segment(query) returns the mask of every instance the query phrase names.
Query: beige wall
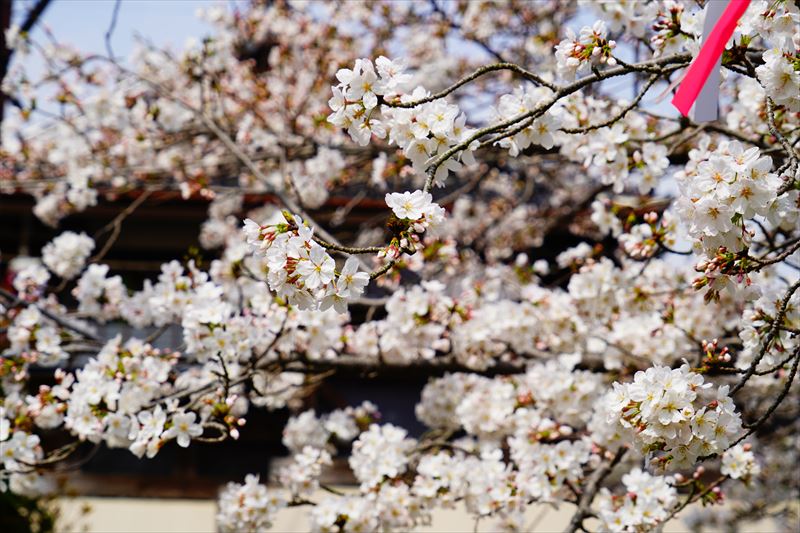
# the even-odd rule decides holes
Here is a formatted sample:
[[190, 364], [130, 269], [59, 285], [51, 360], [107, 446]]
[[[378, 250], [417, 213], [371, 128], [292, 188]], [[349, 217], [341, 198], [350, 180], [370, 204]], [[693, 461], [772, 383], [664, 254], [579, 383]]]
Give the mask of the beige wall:
[[[105, 498], [75, 498], [60, 500], [64, 520], [63, 524], [68, 530], [110, 533], [119, 532], [134, 533], [165, 532], [198, 533], [214, 531], [215, 502], [207, 500]], [[565, 504], [556, 509], [546, 505], [532, 506], [529, 512], [529, 524], [537, 524], [530, 531], [545, 532], [562, 531], [569, 522], [572, 506]], [[475, 524], [462, 509], [435, 512], [433, 525], [417, 530], [423, 532], [472, 532]], [[272, 530], [288, 533], [308, 531], [307, 508], [283, 509], [278, 515]], [[751, 526], [747, 531], [763, 533], [778, 532], [774, 525], [763, 522]], [[664, 533], [676, 533], [685, 531], [680, 521], [676, 520], [664, 527]], [[485, 520], [479, 526], [478, 531], [491, 531], [492, 520]], [[91, 508], [90, 513], [81, 519], [81, 508], [87, 505]], [[593, 532], [597, 527], [589, 527]]]

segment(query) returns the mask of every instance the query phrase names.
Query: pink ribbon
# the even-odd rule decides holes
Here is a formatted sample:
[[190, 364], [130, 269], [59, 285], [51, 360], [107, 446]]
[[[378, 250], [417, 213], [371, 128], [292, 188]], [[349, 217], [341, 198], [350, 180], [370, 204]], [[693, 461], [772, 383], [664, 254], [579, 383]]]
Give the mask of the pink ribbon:
[[680, 111], [682, 115], [687, 116], [692, 106], [697, 99], [711, 72], [724, 51], [727, 42], [733, 34], [739, 20], [745, 12], [751, 0], [731, 0], [701, 48], [700, 52], [690, 65], [685, 76], [672, 100], [672, 104]]

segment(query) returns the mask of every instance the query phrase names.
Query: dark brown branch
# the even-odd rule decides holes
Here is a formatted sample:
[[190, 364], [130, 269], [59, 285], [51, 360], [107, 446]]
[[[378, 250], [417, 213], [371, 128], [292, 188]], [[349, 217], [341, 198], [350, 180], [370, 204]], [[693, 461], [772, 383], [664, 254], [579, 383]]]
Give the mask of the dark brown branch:
[[655, 82], [659, 79], [660, 75], [654, 73], [650, 78], [642, 90], [637, 95], [635, 99], [618, 113], [607, 120], [593, 125], [576, 128], [561, 128], [561, 131], [570, 134], [582, 134], [609, 126], [624, 118], [627, 113], [637, 106], [642, 99]]
[[596, 82], [634, 72], [648, 72], [663, 75], [671, 70], [664, 67], [671, 66], [677, 68], [691, 61], [691, 54], [676, 54], [631, 65], [614, 67], [601, 72], [597, 71], [570, 84], [558, 88], [553, 95], [539, 104], [534, 109], [500, 122], [477, 130], [466, 139], [447, 150], [436, 158], [428, 165], [427, 172], [428, 176], [423, 190], [428, 192], [432, 186], [435, 174], [439, 167], [447, 160], [470, 146], [475, 141], [486, 135], [494, 133], [502, 133], [505, 137], [513, 135], [529, 126], [535, 119], [541, 116], [560, 99]]
[[101, 340], [98, 336], [67, 320], [54, 314], [48, 310], [41, 307], [32, 302], [28, 302], [20, 299], [12, 293], [0, 287], [0, 295], [1, 295], [11, 302], [11, 305], [35, 306], [43, 315], [52, 320], [64, 328], [79, 334], [86, 338], [96, 341], [101, 342]]
[[568, 533], [573, 533], [583, 528], [583, 521], [591, 515], [591, 505], [605, 478], [611, 473], [614, 468], [622, 459], [628, 450], [623, 447], [618, 449], [612, 460], [603, 464], [594, 471], [589, 480], [579, 499], [578, 508], [572, 518], [566, 530]]
[[730, 390], [730, 396], [735, 395], [746, 383], [754, 374], [758, 365], [768, 350], [773, 340], [778, 333], [785, 316], [790, 301], [794, 293], [800, 286], [800, 279], [787, 290], [784, 296], [765, 340], [758, 353], [739, 382]]
[[110, 58], [114, 58], [113, 48], [112, 47], [111, 40], [113, 36], [113, 33], [116, 27], [119, 12], [121, 4], [121, 0], [116, 0], [113, 8], [112, 17], [108, 28], [104, 36], [105, 45], [107, 53]]
[[122, 211], [108, 224], [102, 228], [95, 234], [95, 239], [110, 229], [113, 231], [104, 244], [102, 249], [93, 257], [88, 261], [91, 263], [98, 262], [105, 256], [116, 241], [121, 231], [122, 222], [142, 204], [146, 201], [153, 191], [151, 188], [143, 192], [127, 207]]
[[787, 397], [790, 391], [798, 370], [798, 364], [800, 364], [800, 346], [794, 350], [794, 363], [783, 389], [764, 414], [755, 422], [750, 424], [746, 424], [748, 431], [733, 443], [729, 448], [738, 444], [757, 431], [769, 418]]
[[552, 90], [556, 90], [555, 86], [544, 80], [535, 74], [513, 63], [495, 63], [478, 68], [472, 73], [468, 75], [441, 91], [423, 98], [409, 102], [391, 101], [383, 101], [384, 105], [394, 108], [411, 108], [443, 98], [452, 93], [459, 88], [476, 79], [488, 73], [503, 70], [511, 71], [520, 75], [527, 79]]
[[800, 248], [800, 239], [796, 239], [793, 243], [789, 244], [787, 249], [783, 252], [776, 256], [772, 258], [755, 258], [754, 260], [759, 266], [753, 270], [759, 270], [765, 266], [781, 262], [790, 256], [796, 251]]
[[[14, 51], [13, 49], [9, 49], [5, 37], [6, 30], [10, 27], [12, 14], [12, 0], [2, 0], [2, 24], [0, 24], [0, 81], [5, 79]], [[19, 30], [20, 35], [29, 33], [39, 20], [52, 0], [38, 0], [28, 13]], [[4, 92], [0, 91], [0, 123], [1, 125], [4, 117], [4, 104], [7, 97]]]

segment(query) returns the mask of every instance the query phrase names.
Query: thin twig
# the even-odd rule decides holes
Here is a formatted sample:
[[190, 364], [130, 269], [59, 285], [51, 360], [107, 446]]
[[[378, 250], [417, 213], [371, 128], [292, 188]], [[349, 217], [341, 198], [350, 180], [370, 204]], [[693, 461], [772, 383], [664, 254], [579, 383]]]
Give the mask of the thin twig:
[[800, 364], [800, 346], [794, 350], [794, 358], [795, 360], [783, 389], [767, 410], [756, 422], [744, 426], [749, 429], [745, 434], [735, 441], [729, 448], [736, 445], [741, 442], [756, 431], [775, 411], [785, 399], [788, 395], [798, 370], [798, 364]]
[[112, 16], [109, 27], [106, 32], [104, 37], [106, 50], [110, 58], [114, 59], [114, 54], [111, 42], [112, 36], [117, 24], [117, 20], [121, 3], [121, 0], [116, 0], [113, 9]]
[[631, 65], [620, 66], [602, 71], [595, 72], [570, 84], [558, 88], [553, 95], [543, 101], [533, 109], [498, 123], [477, 130], [461, 142], [453, 146], [429, 162], [427, 166], [427, 172], [428, 176], [423, 190], [428, 193], [432, 186], [436, 172], [443, 163], [458, 153], [466, 149], [475, 141], [486, 135], [501, 132], [518, 124], [521, 125], [504, 132], [504, 136], [510, 136], [526, 128], [532, 121], [541, 116], [560, 99], [598, 81], [639, 71], [663, 74], [669, 71], [663, 67], [670, 65], [684, 65], [691, 60], [691, 54], [676, 54]]
[[647, 83], [632, 102], [618, 113], [607, 120], [593, 125], [576, 128], [561, 128], [561, 131], [570, 134], [582, 134], [606, 127], [624, 118], [627, 113], [637, 106], [642, 99], [655, 82], [660, 78], [660, 74], [654, 74], [649, 79]]
[[20, 299], [12, 293], [0, 287], [0, 294], [10, 301], [12, 305], [16, 305], [33, 306], [41, 313], [61, 326], [94, 341], [102, 342], [101, 338], [66, 319], [56, 315], [50, 311], [33, 303]]
[[766, 338], [758, 353], [739, 382], [732, 388], [729, 394], [731, 396], [735, 395], [746, 383], [754, 374], [758, 365], [761, 361], [768, 350], [773, 340], [778, 333], [785, 316], [790, 301], [794, 293], [800, 286], [800, 280], [797, 280], [787, 291], [782, 299], [776, 315]]
[[[270, 183], [269, 179], [258, 167], [255, 163], [217, 123], [209, 116], [177, 96], [159, 83], [152, 80], [123, 67], [112, 59], [104, 58], [122, 73], [140, 80], [154, 89], [159, 95], [176, 103], [191, 113], [222, 142], [229, 151], [261, 182], [266, 185]], [[337, 239], [320, 225], [316, 223], [310, 215], [282, 191], [272, 188], [271, 190], [288, 210], [300, 216], [314, 226], [317, 234], [321, 235], [324, 240], [334, 245], [343, 246]], [[366, 270], [370, 270], [367, 264], [357, 257], [361, 265]]]
[[121, 231], [122, 222], [138, 208], [143, 203], [149, 198], [153, 191], [152, 189], [145, 189], [130, 205], [123, 210], [108, 224], [102, 228], [95, 234], [95, 238], [111, 229], [111, 234], [104, 244], [101, 250], [93, 257], [89, 260], [89, 264], [101, 261], [111, 248], [118, 238]]
[[614, 468], [622, 459], [627, 452], [627, 448], [621, 447], [617, 451], [612, 460], [603, 464], [597, 468], [589, 479], [579, 499], [578, 507], [569, 524], [566, 531], [572, 533], [582, 529], [583, 521], [591, 515], [591, 505], [605, 478], [611, 473]]
[[517, 73], [528, 79], [548, 88], [554, 91], [556, 90], [556, 86], [544, 80], [535, 74], [513, 63], [497, 63], [483, 66], [443, 90], [423, 98], [409, 102], [391, 101], [383, 101], [384, 105], [394, 108], [403, 108], [408, 109], [443, 98], [447, 96], [459, 88], [476, 79], [488, 73], [498, 71], [505, 70]]

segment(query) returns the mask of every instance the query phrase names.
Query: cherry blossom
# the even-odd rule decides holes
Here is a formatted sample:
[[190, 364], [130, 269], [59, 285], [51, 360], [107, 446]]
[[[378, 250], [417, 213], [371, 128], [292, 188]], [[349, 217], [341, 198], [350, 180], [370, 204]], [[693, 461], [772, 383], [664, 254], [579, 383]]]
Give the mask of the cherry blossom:
[[[688, 1], [569, 3], [551, 0], [534, 3], [435, 2], [323, 4], [272, 2], [202, 9], [212, 33], [169, 52], [145, 42], [124, 62], [8, 29], [7, 44], [16, 51], [2, 85], [11, 105], [4, 118], [0, 194], [31, 196], [31, 214], [60, 233], [40, 250], [2, 250], [10, 288], [0, 291], [0, 490], [35, 497], [57, 489], [50, 472], [81, 442], [124, 450], [142, 459], [194, 445], [247, 437], [253, 410], [280, 411], [288, 421], [280, 430], [287, 460], [273, 475], [232, 480], [220, 492], [217, 525], [223, 531], [266, 530], [284, 507], [303, 507], [312, 531], [407, 531], [430, 524], [436, 510], [457, 508], [493, 530], [525, 530], [531, 506], [571, 504], [570, 531], [585, 529], [593, 516], [605, 531], [643, 531], [687, 516], [691, 524], [736, 526], [753, 517], [790, 521], [796, 493], [797, 376], [800, 353], [798, 86], [798, 10], [793, 1], [751, 1], [723, 56], [721, 121], [699, 125], [654, 103], [699, 51], [705, 10]], [[172, 257], [134, 283], [113, 259], [118, 237], [135, 210], [163, 197], [208, 205], [191, 258]], [[426, 430], [403, 424], [376, 399], [331, 410], [312, 398], [321, 385], [341, 371], [391, 384], [400, 371], [424, 380], [414, 413]], [[93, 237], [81, 232], [75, 212], [124, 205]], [[341, 495], [322, 481], [333, 466], [351, 471], [357, 483]], [[24, 53], [43, 57], [43, 73], [28, 69]]]
[[65, 232], [54, 239], [42, 249], [42, 260], [49, 269], [60, 277], [70, 279], [78, 275], [83, 268], [86, 261], [94, 248], [94, 241], [84, 233]]

